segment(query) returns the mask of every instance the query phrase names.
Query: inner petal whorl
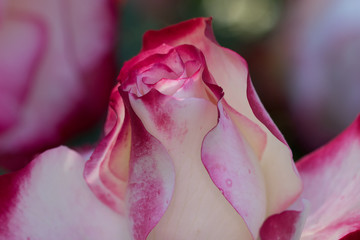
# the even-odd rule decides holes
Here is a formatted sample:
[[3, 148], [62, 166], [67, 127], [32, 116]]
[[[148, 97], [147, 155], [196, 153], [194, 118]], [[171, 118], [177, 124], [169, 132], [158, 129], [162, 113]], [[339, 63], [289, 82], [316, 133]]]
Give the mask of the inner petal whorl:
[[154, 54], [133, 65], [129, 71], [126, 78], [122, 83], [121, 88], [123, 90], [136, 95], [137, 97], [141, 97], [153, 89], [157, 90], [163, 94], [168, 95], [173, 95], [189, 81], [202, 80], [202, 73], [205, 66], [205, 61], [200, 51], [194, 47], [189, 45], [183, 45], [170, 49], [166, 54]]

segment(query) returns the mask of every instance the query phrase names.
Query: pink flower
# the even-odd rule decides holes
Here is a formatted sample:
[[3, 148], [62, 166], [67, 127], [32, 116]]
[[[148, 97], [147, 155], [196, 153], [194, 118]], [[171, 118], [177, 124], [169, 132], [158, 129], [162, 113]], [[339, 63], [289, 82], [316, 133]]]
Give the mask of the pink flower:
[[55, 145], [94, 124], [102, 114], [108, 100], [108, 95], [113, 85], [112, 81], [115, 71], [113, 58], [116, 3], [112, 0], [101, 1], [95, 0], [90, 2], [81, 0], [56, 1], [32, 0], [0, 0], [0, 158], [1, 165], [12, 169], [21, 167], [33, 154]]
[[[104, 137], [94, 151], [90, 160], [86, 162], [80, 155], [69, 149], [62, 147], [45, 152], [21, 171], [0, 177], [0, 234], [5, 239], [132, 239], [254, 239], [272, 236], [298, 236], [308, 210], [302, 211], [289, 211], [295, 202], [307, 197], [311, 205], [316, 196], [322, 196], [322, 186], [318, 186], [318, 191], [311, 190], [304, 179], [306, 189], [300, 199], [302, 183], [291, 158], [291, 152], [284, 139], [262, 106], [251, 84], [245, 61], [237, 54], [218, 45], [213, 36], [209, 19], [197, 18], [157, 31], [145, 33], [143, 49], [137, 56], [125, 63], [118, 78], [119, 84], [112, 91]], [[353, 138], [346, 138], [356, 151], [359, 141], [358, 127], [351, 127], [348, 131]], [[272, 226], [284, 220], [284, 216], [294, 215], [281, 231], [274, 233]], [[351, 157], [346, 166], [356, 166]], [[345, 157], [348, 149], [341, 146], [337, 150], [344, 150]], [[300, 166], [302, 178], [307, 172]], [[329, 167], [319, 163], [317, 169]], [[350, 227], [342, 233], [347, 233], [355, 229]], [[325, 150], [324, 157], [333, 158], [333, 154], [327, 155]], [[305, 159], [303, 165], [314, 161]], [[311, 198], [306, 196], [306, 191], [310, 191]], [[345, 173], [339, 172], [339, 179]], [[354, 205], [346, 205], [347, 209]]]

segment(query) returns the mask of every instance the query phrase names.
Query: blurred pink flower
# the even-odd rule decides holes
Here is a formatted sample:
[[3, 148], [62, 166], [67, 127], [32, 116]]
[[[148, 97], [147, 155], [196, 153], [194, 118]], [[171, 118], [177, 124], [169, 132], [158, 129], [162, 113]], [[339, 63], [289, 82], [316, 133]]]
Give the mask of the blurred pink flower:
[[291, 100], [290, 105], [296, 120], [298, 132], [307, 148], [314, 148], [322, 144], [339, 133], [354, 120], [360, 110], [360, 14], [360, 2], [356, 0], [323, 0], [317, 1], [306, 0], [289, 3], [290, 10], [285, 29], [285, 37], [289, 46], [289, 51], [291, 59], [289, 69], [288, 95]]
[[115, 14], [117, 6], [114, 0], [94, 0], [90, 1], [78, 0], [27, 0], [0, 0], [0, 166], [14, 169], [21, 167], [33, 154], [55, 145], [93, 125], [104, 112], [113, 82], [115, 67], [113, 55], [114, 51], [115, 29]]

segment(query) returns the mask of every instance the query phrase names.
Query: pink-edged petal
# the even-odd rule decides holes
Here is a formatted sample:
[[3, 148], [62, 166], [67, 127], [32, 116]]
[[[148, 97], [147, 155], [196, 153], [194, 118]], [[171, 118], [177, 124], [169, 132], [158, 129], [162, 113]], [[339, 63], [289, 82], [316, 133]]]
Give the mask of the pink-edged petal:
[[110, 100], [108, 116], [105, 128], [106, 136], [103, 138], [94, 151], [90, 159], [86, 164], [84, 172], [84, 176], [89, 186], [96, 196], [107, 205], [115, 211], [124, 214], [126, 209], [125, 204], [126, 190], [128, 182], [131, 141], [131, 129], [129, 116], [126, 113], [125, 107], [122, 99], [118, 91], [118, 85], [113, 89]]
[[301, 182], [293, 162], [291, 152], [281, 134], [271, 120], [262, 105], [251, 85], [246, 61], [236, 53], [217, 44], [211, 28], [211, 19], [207, 18], [197, 18], [168, 27], [158, 31], [149, 31], [144, 35], [142, 52], [146, 52], [164, 44], [172, 46], [177, 46], [183, 44], [190, 44], [200, 49], [204, 54], [207, 66], [215, 81], [225, 92], [224, 98], [228, 104], [238, 112], [256, 124], [266, 133], [267, 139], [267, 143], [261, 161], [261, 166], [265, 176], [268, 201], [268, 214], [278, 213], [286, 209], [299, 195], [302, 187]]
[[128, 205], [128, 211], [134, 238], [136, 240], [145, 240], [149, 234], [163, 216], [170, 203], [174, 189], [175, 175], [173, 163], [167, 151], [161, 143], [147, 131], [141, 121], [131, 108], [128, 97], [123, 91], [123, 96], [131, 116], [131, 146], [129, 180], [127, 193]]
[[143, 61], [152, 56], [153, 58], [160, 57], [157, 55], [169, 53], [168, 52], [173, 48], [171, 46], [164, 44], [162, 44], [157, 47], [153, 49], [139, 53], [139, 54], [129, 60], [125, 62], [117, 78], [118, 81], [123, 84], [127, 81], [128, 81], [130, 77], [130, 73], [133, 68], [140, 68], [144, 65], [147, 63], [143, 63]]
[[[0, 110], [0, 133], [10, 127], [17, 122], [17, 118], [22, 108], [23, 101], [25, 100], [30, 87], [33, 82], [34, 78], [33, 74], [38, 66], [40, 58], [43, 53], [43, 47], [46, 42], [46, 34], [44, 25], [39, 19], [33, 16], [28, 16], [24, 15], [17, 15], [7, 18], [7, 21], [3, 23], [0, 28]], [[26, 44], [23, 44], [25, 37], [27, 40]]]
[[314, 152], [301, 159], [297, 164], [298, 169], [304, 184], [304, 190], [301, 198], [308, 199], [311, 205], [311, 209], [302, 235], [302, 239], [338, 239], [352, 232], [360, 230], [360, 190], [359, 186], [360, 180], [360, 117], [358, 117], [352, 125], [331, 142]]
[[295, 208], [291, 207], [287, 210], [281, 213], [272, 215], [266, 219], [262, 226], [260, 230], [260, 236], [261, 240], [275, 240], [273, 239], [282, 240], [296, 240], [300, 239], [305, 223], [307, 217], [309, 212], [310, 206], [309, 202], [303, 199], [296, 201], [298, 202], [302, 201], [300, 208], [298, 207]]
[[82, 176], [85, 161], [79, 154], [65, 147], [60, 147], [48, 151], [40, 155], [35, 159], [24, 169], [8, 175], [0, 176], [0, 239], [14, 240], [25, 239], [45, 239], [49, 240], [76, 239], [107, 239], [112, 240], [125, 239], [131, 239], [127, 223], [127, 218], [112, 211], [95, 197], [88, 187]]
[[247, 80], [247, 97], [251, 108], [254, 114], [266, 127], [273, 135], [275, 137], [285, 145], [287, 146], [287, 143], [282, 134], [277, 127], [266, 110], [265, 109], [258, 96], [251, 81], [250, 77], [248, 77]]
[[149, 235], [148, 240], [171, 239], [177, 240], [186, 239], [246, 239], [251, 236], [242, 218], [232, 207], [213, 183], [208, 174], [201, 160], [201, 147], [204, 136], [216, 125], [217, 117], [217, 106], [205, 99], [195, 98], [178, 99], [174, 97], [164, 95], [153, 89], [146, 95], [140, 98], [130, 94], [130, 103], [135, 113], [142, 121], [147, 131], [159, 140], [166, 149], [173, 161], [175, 172], [175, 181], [174, 192], [170, 204], [163, 217]]
[[[147, 236], [159, 221], [170, 202], [172, 196], [174, 183], [174, 174], [171, 159], [161, 143], [147, 132], [138, 118], [129, 107], [129, 103], [125, 104], [116, 86], [113, 90], [110, 101], [109, 113], [105, 127], [105, 133], [107, 134], [94, 151], [90, 159], [87, 163], [84, 173], [85, 178], [89, 186], [96, 196], [111, 209], [120, 214], [129, 216], [129, 225], [132, 230], [132, 235], [135, 240], [145, 240]], [[124, 100], [128, 102], [127, 95]]]
[[264, 180], [259, 163], [252, 149], [224, 109], [221, 100], [218, 104], [219, 116], [219, 121], [216, 127], [207, 134], [202, 145], [202, 160], [213, 182], [220, 190], [224, 196], [242, 217], [247, 225], [252, 235], [253, 239], [257, 238], [258, 232], [264, 219], [266, 214], [266, 192]]

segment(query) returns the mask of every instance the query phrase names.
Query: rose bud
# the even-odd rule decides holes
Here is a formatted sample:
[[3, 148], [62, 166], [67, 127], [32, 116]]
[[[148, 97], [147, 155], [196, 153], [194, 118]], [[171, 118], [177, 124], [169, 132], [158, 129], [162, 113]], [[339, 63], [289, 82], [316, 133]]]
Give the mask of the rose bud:
[[236, 239], [257, 238], [260, 226], [268, 215], [281, 212], [296, 200], [301, 190], [301, 184], [291, 157], [291, 152], [283, 138], [263, 108], [251, 84], [245, 61], [237, 54], [218, 45], [215, 40], [210, 25], [210, 19], [201, 18], [188, 21], [157, 32], [145, 33], [143, 49], [137, 56], [125, 63], [118, 78], [120, 86], [112, 92], [108, 121], [105, 130], [107, 135], [96, 149], [90, 161], [86, 164], [85, 177], [90, 187], [98, 198], [119, 214], [129, 218], [131, 231], [135, 239]]

